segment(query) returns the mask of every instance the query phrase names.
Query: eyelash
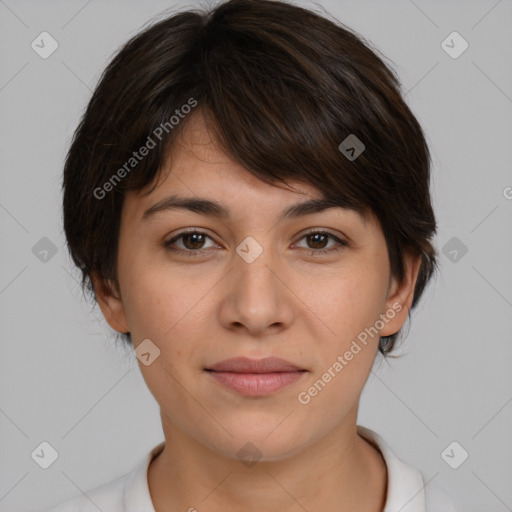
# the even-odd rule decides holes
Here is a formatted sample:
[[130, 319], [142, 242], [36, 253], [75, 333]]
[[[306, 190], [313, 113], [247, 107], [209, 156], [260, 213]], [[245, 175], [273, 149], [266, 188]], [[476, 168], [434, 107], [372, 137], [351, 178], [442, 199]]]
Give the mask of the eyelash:
[[[302, 235], [299, 241], [309, 236], [317, 234], [326, 235], [338, 243], [338, 245], [325, 249], [304, 249], [311, 251], [311, 255], [322, 255], [335, 253], [343, 250], [343, 248], [348, 246], [348, 243], [328, 231], [322, 230], [312, 230]], [[198, 230], [189, 230], [183, 232], [169, 240], [164, 242], [165, 248], [177, 254], [187, 255], [185, 256], [195, 257], [203, 255], [209, 249], [186, 250], [178, 248], [173, 248], [172, 245], [178, 240], [185, 236], [192, 234], [197, 234], [206, 236], [208, 238], [212, 239], [210, 236], [203, 232]]]

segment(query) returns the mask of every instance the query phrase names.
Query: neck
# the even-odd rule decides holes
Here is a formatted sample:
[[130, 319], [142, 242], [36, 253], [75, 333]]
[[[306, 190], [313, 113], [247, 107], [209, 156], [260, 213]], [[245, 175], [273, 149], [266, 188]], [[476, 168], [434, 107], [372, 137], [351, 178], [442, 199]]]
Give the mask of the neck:
[[249, 512], [293, 510], [320, 510], [342, 512], [382, 512], [386, 499], [387, 477], [386, 465], [379, 451], [357, 433], [355, 420], [331, 431], [328, 436], [287, 458], [278, 460], [261, 460], [249, 467], [242, 464], [240, 460], [222, 455], [185, 434], [162, 415], [166, 443], [164, 449], [150, 464], [148, 471], [148, 482], [151, 496], [156, 512], [171, 512], [182, 510], [206, 509], [211, 512], [230, 510], [242, 510]]

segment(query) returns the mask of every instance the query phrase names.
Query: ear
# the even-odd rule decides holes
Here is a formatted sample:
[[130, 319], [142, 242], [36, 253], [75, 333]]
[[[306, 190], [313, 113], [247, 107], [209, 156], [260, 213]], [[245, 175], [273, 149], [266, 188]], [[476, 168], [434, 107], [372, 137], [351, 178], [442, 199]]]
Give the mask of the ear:
[[94, 272], [91, 275], [91, 280], [93, 284], [99, 306], [108, 324], [115, 330], [121, 333], [125, 333], [130, 331], [126, 318], [124, 308], [120, 294], [113, 282], [109, 280], [101, 278]]
[[407, 251], [404, 255], [404, 277], [401, 284], [392, 276], [390, 284], [384, 315], [388, 318], [384, 321], [385, 325], [381, 331], [380, 336], [389, 336], [394, 334], [400, 330], [406, 321], [413, 300], [415, 287], [421, 263], [421, 255], [415, 255]]

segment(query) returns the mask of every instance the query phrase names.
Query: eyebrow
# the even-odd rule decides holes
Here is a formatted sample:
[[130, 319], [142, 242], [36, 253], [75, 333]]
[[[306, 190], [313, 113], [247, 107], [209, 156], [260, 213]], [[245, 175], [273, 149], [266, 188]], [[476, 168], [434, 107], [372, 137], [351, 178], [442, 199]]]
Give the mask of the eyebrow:
[[[195, 213], [210, 216], [221, 219], [228, 219], [231, 215], [229, 210], [220, 203], [208, 199], [197, 197], [181, 197], [176, 195], [172, 195], [159, 201], [145, 211], [142, 217], [143, 221], [149, 220], [156, 214], [160, 212], [176, 209], [185, 209]], [[285, 209], [279, 216], [278, 222], [283, 220], [321, 212], [333, 208], [342, 208], [354, 210], [354, 207], [349, 205], [341, 199], [335, 201], [331, 199], [312, 199], [305, 201], [293, 204]]]

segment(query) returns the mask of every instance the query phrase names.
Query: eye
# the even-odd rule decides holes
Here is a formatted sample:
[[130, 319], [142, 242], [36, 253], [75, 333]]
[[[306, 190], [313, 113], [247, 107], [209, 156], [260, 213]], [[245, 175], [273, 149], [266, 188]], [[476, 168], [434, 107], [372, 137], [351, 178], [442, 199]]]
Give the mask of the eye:
[[[309, 232], [302, 236], [300, 240], [306, 240], [308, 245], [305, 249], [312, 249], [311, 255], [323, 254], [337, 252], [348, 246], [348, 243], [331, 233], [326, 231], [319, 230], [315, 230]], [[335, 244], [328, 246], [329, 239]]]
[[[169, 240], [164, 242], [165, 247], [175, 253], [182, 254], [193, 257], [202, 255], [210, 249], [215, 247], [215, 243], [211, 237], [205, 233], [197, 230], [190, 230], [181, 233]], [[310, 255], [314, 256], [318, 255], [338, 252], [348, 245], [348, 243], [331, 233], [324, 230], [316, 230], [305, 233], [298, 241], [306, 240], [308, 247], [300, 247], [298, 248], [311, 250]], [[208, 239], [213, 242], [213, 245], [207, 246], [205, 244]]]
[[[195, 230], [191, 230], [189, 231], [183, 232], [164, 243], [165, 247], [176, 253], [192, 256], [200, 255], [210, 247], [205, 247], [205, 242], [208, 238], [213, 241], [212, 238], [203, 232]], [[180, 243], [176, 242], [180, 241]]]

